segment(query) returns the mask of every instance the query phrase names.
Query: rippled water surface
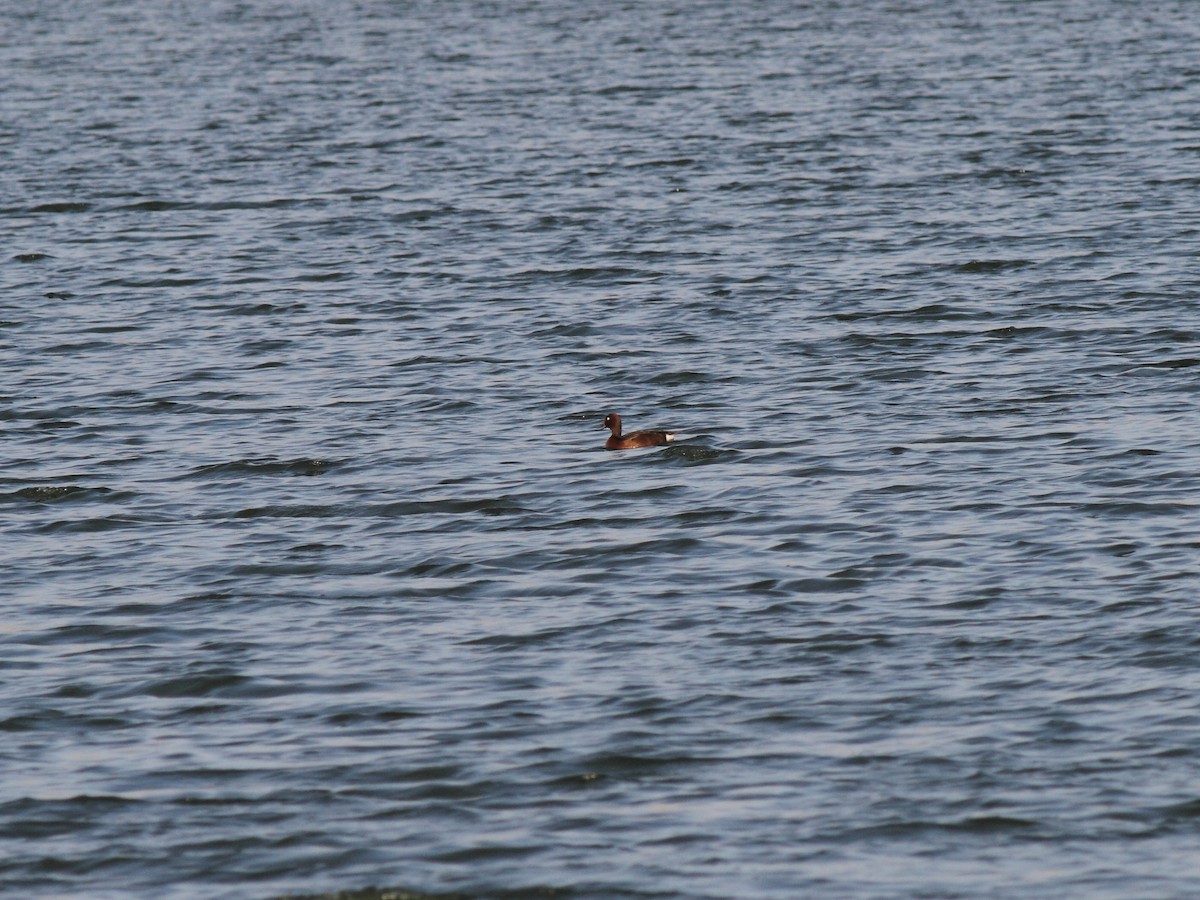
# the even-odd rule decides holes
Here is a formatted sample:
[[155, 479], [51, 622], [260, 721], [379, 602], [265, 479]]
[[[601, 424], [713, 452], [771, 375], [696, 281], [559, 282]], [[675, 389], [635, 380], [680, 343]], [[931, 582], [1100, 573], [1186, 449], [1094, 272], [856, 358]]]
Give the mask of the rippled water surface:
[[[1200, 13], [1192, 2], [586, 2], [575, 0], [136, 2], [0, 3], [0, 535], [0, 892], [14, 896], [267, 897], [376, 889], [474, 897], [1195, 897], [1200, 826], [1200, 345]], [[605, 453], [600, 421], [613, 410], [634, 427], [682, 431], [669, 448]]]

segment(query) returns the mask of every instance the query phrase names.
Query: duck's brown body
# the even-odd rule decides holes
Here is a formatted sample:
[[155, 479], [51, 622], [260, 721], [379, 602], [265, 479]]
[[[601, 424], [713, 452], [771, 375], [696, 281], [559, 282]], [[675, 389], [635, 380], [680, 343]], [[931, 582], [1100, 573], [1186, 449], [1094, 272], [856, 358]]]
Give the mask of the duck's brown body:
[[620, 450], [641, 448], [664, 445], [675, 438], [675, 434], [663, 431], [640, 431], [622, 435], [621, 415], [613, 413], [606, 416], [602, 427], [610, 429], [611, 433], [605, 444], [605, 450]]

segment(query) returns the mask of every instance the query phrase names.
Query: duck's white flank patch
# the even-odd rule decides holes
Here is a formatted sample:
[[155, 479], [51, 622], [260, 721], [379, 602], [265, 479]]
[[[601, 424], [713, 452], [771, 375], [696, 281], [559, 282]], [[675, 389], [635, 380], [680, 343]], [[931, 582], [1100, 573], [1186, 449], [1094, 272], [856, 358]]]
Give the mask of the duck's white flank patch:
[[676, 433], [665, 433], [665, 440], [669, 442], [675, 440], [676, 436]]

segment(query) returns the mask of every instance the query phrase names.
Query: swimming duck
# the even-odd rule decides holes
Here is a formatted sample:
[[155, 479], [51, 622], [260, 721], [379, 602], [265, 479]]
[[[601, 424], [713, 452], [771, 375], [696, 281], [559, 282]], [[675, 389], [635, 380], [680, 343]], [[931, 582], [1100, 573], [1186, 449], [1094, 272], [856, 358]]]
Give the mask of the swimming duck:
[[675, 438], [675, 434], [663, 431], [639, 431], [622, 436], [622, 423], [620, 414], [613, 413], [607, 415], [602, 426], [611, 430], [611, 434], [605, 445], [605, 450], [619, 450], [641, 448], [663, 445]]

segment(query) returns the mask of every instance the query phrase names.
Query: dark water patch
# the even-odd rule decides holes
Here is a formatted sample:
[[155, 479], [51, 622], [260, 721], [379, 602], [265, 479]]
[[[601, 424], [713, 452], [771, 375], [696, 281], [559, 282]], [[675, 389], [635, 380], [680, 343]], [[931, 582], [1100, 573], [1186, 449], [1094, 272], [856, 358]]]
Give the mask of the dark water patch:
[[155, 199], [149, 199], [122, 205], [114, 208], [121, 211], [152, 212], [173, 211], [191, 209], [196, 205], [190, 202]]
[[85, 652], [95, 649], [105, 650], [116, 649], [126, 650], [143, 641], [147, 641], [162, 635], [155, 626], [113, 625], [98, 623], [64, 625], [35, 636], [27, 636], [24, 641], [31, 643], [53, 645], [85, 646]]
[[680, 386], [706, 382], [714, 379], [711, 374], [687, 370], [665, 372], [654, 376], [649, 380], [651, 384], [667, 386]]
[[93, 207], [93, 204], [88, 202], [80, 202], [65, 201], [61, 202], [43, 203], [27, 208], [27, 212], [36, 214], [41, 213], [82, 213], [90, 211]]
[[[690, 767], [699, 767], [711, 764], [713, 759], [685, 754], [665, 754], [661, 756], [650, 756], [633, 753], [613, 752], [599, 752], [584, 757], [581, 761], [583, 768], [604, 778], [618, 780], [663, 777], [671, 773], [681, 772]], [[649, 735], [645, 732], [636, 732], [635, 735]]]
[[583, 632], [592, 632], [598, 627], [607, 627], [607, 625], [588, 625], [579, 627], [565, 628], [558, 628], [536, 633], [518, 634], [497, 634], [463, 641], [464, 644], [502, 649], [515, 649], [528, 647], [556, 641], [562, 638], [568, 638]]
[[1112, 516], [1116, 518], [1171, 517], [1186, 515], [1196, 508], [1191, 499], [1165, 502], [1148, 502], [1128, 500], [1099, 501], [1081, 504], [1077, 508], [1084, 512]]
[[59, 485], [24, 488], [3, 496], [9, 499], [22, 501], [51, 502], [76, 495], [89, 493], [89, 489], [85, 487], [76, 485]]
[[1009, 834], [1034, 836], [1045, 827], [1039, 821], [1004, 816], [986, 815], [945, 822], [917, 819], [893, 822], [856, 829], [848, 834], [840, 835], [833, 839], [838, 841], [880, 838], [913, 839], [929, 832], [940, 832], [987, 836]]
[[292, 341], [277, 340], [277, 338], [271, 338], [271, 340], [247, 341], [238, 348], [245, 356], [256, 356], [266, 353], [274, 353], [278, 350], [285, 350], [292, 346]]
[[126, 323], [124, 324], [99, 325], [81, 329], [82, 333], [116, 334], [140, 331], [144, 330], [144, 326], [139, 324]]
[[253, 686], [253, 680], [247, 676], [229, 672], [218, 672], [181, 676], [158, 680], [138, 689], [138, 693], [160, 698], [185, 698], [206, 697], [211, 695], [228, 697], [267, 696], [277, 696], [287, 690], [263, 691], [262, 686]]
[[656, 454], [665, 460], [680, 463], [687, 465], [734, 461], [739, 455], [738, 450], [726, 449], [719, 449], [689, 444], [671, 444]]
[[49, 731], [75, 733], [84, 732], [91, 733], [132, 728], [137, 724], [133, 719], [110, 716], [70, 714], [55, 710], [47, 710], [34, 713], [17, 714], [0, 720], [0, 732], [20, 733]]
[[1134, 371], [1145, 368], [1154, 369], [1180, 369], [1189, 368], [1200, 365], [1200, 358], [1185, 357], [1185, 358], [1172, 359], [1155, 362], [1142, 363], [1137, 366], [1129, 368], [1125, 371]]
[[238, 510], [232, 514], [233, 518], [240, 519], [250, 519], [267, 518], [302, 519], [315, 518], [320, 519], [337, 517], [341, 514], [341, 506], [309, 504], [307, 505], [274, 505], [258, 507], [249, 507]]
[[649, 269], [638, 269], [622, 267], [585, 267], [577, 266], [558, 269], [526, 269], [515, 273], [506, 279], [506, 283], [537, 282], [546, 282], [584, 285], [589, 284], [609, 285], [636, 284], [658, 278], [662, 273]]
[[1188, 800], [1170, 804], [1160, 808], [1157, 811], [1162, 820], [1171, 823], [1186, 823], [1200, 818], [1200, 798], [1194, 798]]
[[478, 513], [487, 516], [507, 516], [532, 512], [514, 498], [499, 496], [469, 499], [463, 498], [451, 498], [424, 500], [408, 500], [375, 505], [369, 509], [370, 514], [385, 517], [401, 517], [442, 514], [460, 515]]
[[632, 169], [660, 169], [689, 168], [697, 165], [697, 160], [686, 156], [676, 158], [641, 160], [626, 164], [626, 167]]
[[414, 209], [390, 214], [389, 218], [392, 223], [397, 225], [416, 224], [423, 223], [439, 217], [452, 215], [457, 211], [453, 206]]
[[297, 280], [304, 282], [322, 283], [325, 282], [333, 282], [345, 280], [355, 277], [352, 273], [348, 273], [343, 271], [334, 271], [331, 272], [305, 273], [297, 276]]
[[981, 610], [986, 608], [996, 602], [1000, 598], [988, 596], [973, 596], [944, 603], [941, 607], [952, 610]]
[[182, 277], [158, 277], [146, 279], [139, 279], [124, 277], [107, 280], [100, 283], [100, 287], [111, 288], [132, 288], [136, 289], [161, 288], [175, 288], [188, 287], [211, 283], [212, 279], [208, 277], [199, 277], [186, 276]]
[[[428, 892], [397, 887], [377, 888], [373, 886], [359, 889], [349, 889], [318, 893], [291, 893], [277, 896], [273, 900], [477, 900], [473, 895], [453, 892]], [[547, 888], [528, 890], [502, 892], [516, 900], [521, 897], [571, 897], [571, 893], [557, 891]]]
[[431, 415], [437, 413], [458, 413], [467, 412], [478, 408], [479, 403], [474, 400], [462, 398], [447, 398], [439, 400], [431, 400], [423, 402], [420, 408], [423, 413]]
[[226, 200], [195, 204], [196, 209], [218, 212], [229, 211], [249, 211], [266, 210], [270, 211], [285, 210], [300, 208], [321, 208], [327, 205], [328, 201], [317, 198], [283, 198], [278, 198], [255, 200]]
[[923, 305], [908, 309], [873, 310], [845, 313], [836, 313], [829, 316], [830, 320], [843, 322], [908, 320], [919, 321], [955, 321], [967, 319], [989, 318], [992, 314], [985, 310], [975, 311], [962, 309], [939, 303]]
[[[595, 327], [589, 323], [559, 323], [548, 327], [534, 331], [531, 336], [546, 338], [576, 338], [591, 335], [596, 333]], [[557, 358], [563, 354], [556, 354]], [[573, 353], [568, 356], [574, 357]]]
[[60, 685], [54, 692], [54, 696], [58, 697], [76, 699], [91, 697], [98, 693], [99, 689], [95, 686], [87, 684], [73, 683]]
[[790, 593], [810, 594], [841, 593], [852, 591], [862, 588], [867, 581], [863, 578], [836, 574], [825, 577], [809, 577], [789, 579], [781, 583], [780, 589]]
[[1031, 259], [978, 259], [959, 264], [954, 267], [955, 271], [966, 274], [991, 274], [1023, 269], [1035, 265]]
[[464, 575], [472, 571], [475, 567], [474, 563], [448, 557], [434, 557], [425, 559], [404, 568], [400, 574], [405, 576], [426, 577], [454, 577]]
[[342, 544], [329, 544], [317, 542], [294, 545], [288, 548], [287, 552], [299, 554], [315, 554], [334, 553], [346, 549], [346, 545]]
[[245, 316], [274, 315], [292, 315], [301, 313], [305, 311], [306, 305], [302, 303], [292, 303], [282, 304], [266, 302], [258, 302], [256, 303], [238, 303], [219, 307], [219, 312], [224, 315]]
[[62, 519], [40, 524], [34, 529], [37, 533], [45, 535], [58, 534], [94, 534], [145, 527], [151, 524], [160, 524], [170, 519], [159, 514], [141, 515], [114, 514], [112, 515], [68, 520]]
[[10, 837], [18, 837], [17, 831], [26, 827], [54, 827], [57, 834], [80, 830], [89, 826], [93, 817], [108, 814], [119, 814], [138, 807], [142, 801], [121, 796], [80, 794], [65, 799], [46, 799], [30, 797], [19, 797], [0, 804], [0, 812], [4, 817], [4, 825], [0, 827], [0, 833]]
[[67, 485], [50, 485], [22, 488], [12, 492], [0, 495], [0, 501], [34, 503], [42, 505], [87, 501], [128, 502], [138, 497], [135, 493], [127, 491], [119, 491], [111, 488], [69, 484]]
[[410, 710], [398, 709], [385, 709], [371, 710], [367, 710], [338, 712], [329, 716], [328, 720], [331, 725], [345, 727], [363, 724], [388, 724], [421, 717], [422, 713]]
[[246, 458], [223, 463], [213, 463], [200, 466], [188, 473], [176, 477], [183, 479], [206, 479], [227, 476], [275, 476], [279, 475], [309, 477], [320, 476], [341, 466], [343, 461], [305, 458], [286, 460], [274, 458]]
[[515, 846], [510, 844], [502, 845], [483, 845], [436, 854], [434, 858], [439, 862], [456, 865], [498, 861], [512, 861], [536, 854], [541, 848], [533, 844]]
[[48, 345], [40, 348], [40, 353], [63, 355], [73, 355], [81, 353], [89, 353], [111, 349], [113, 345], [110, 341], [94, 340], [90, 341], [70, 341]]
[[405, 359], [389, 363], [388, 366], [399, 368], [427, 366], [433, 366], [442, 367], [456, 363], [469, 363], [473, 361], [468, 357], [442, 357], [422, 354]]

